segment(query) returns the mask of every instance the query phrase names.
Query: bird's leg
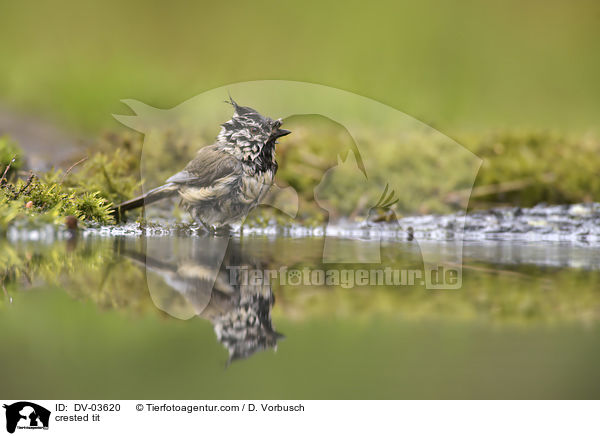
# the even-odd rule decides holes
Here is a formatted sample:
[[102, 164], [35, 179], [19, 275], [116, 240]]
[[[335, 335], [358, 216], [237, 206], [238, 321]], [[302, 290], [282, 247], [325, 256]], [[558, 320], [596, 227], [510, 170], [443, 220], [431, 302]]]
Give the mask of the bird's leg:
[[192, 217], [196, 223], [200, 225], [199, 231], [200, 230], [201, 230], [205, 233], [212, 233], [212, 230], [210, 226], [209, 226], [201, 220], [197, 211], [197, 209], [191, 209], [190, 213], [191, 213]]

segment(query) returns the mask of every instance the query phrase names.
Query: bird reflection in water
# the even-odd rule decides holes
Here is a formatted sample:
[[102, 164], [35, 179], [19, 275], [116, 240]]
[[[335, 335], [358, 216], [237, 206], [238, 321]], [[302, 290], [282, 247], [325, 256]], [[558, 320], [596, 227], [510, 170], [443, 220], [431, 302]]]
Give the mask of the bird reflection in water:
[[271, 311], [274, 301], [271, 283], [264, 281], [249, 281], [245, 270], [263, 269], [261, 262], [243, 250], [240, 241], [226, 237], [195, 237], [191, 238], [169, 238], [119, 239], [117, 250], [119, 254], [146, 268], [148, 286], [152, 299], [158, 308], [177, 318], [186, 319], [196, 316], [209, 320], [213, 325], [218, 341], [226, 347], [229, 353], [228, 365], [235, 360], [246, 358], [259, 351], [276, 348], [278, 341], [284, 336], [274, 330], [271, 318]]

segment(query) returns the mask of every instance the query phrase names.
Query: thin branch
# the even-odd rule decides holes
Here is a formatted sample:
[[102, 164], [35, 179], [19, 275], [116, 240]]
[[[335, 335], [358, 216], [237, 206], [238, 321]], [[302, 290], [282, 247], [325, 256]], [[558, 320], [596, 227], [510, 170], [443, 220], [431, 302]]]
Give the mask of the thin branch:
[[475, 198], [515, 191], [519, 191], [540, 182], [549, 183], [555, 180], [556, 176], [552, 173], [545, 173], [537, 178], [533, 177], [522, 179], [502, 182], [495, 184], [486, 185], [465, 189], [450, 192], [445, 195], [443, 201], [447, 203], [459, 204], [465, 207], [467, 206], [471, 198]]
[[6, 176], [11, 167], [11, 166], [16, 160], [16, 155], [15, 155], [6, 167], [4, 172], [1, 178], [0, 179], [0, 185], [2, 185], [7, 181]]
[[83, 162], [88, 159], [87, 155], [86, 157], [84, 157], [70, 166], [66, 171], [61, 178], [60, 182], [61, 184], [73, 168]]
[[35, 177], [34, 173], [30, 173], [30, 175], [27, 180], [25, 184], [20, 188], [20, 190], [13, 195], [13, 200], [15, 200], [19, 197], [28, 189]]

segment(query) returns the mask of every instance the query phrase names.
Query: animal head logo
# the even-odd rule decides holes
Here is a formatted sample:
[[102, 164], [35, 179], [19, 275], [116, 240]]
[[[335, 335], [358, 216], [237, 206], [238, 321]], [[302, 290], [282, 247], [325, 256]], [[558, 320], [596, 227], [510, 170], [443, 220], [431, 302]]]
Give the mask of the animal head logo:
[[[166, 130], [176, 130], [190, 137], [205, 132], [204, 138], [240, 141], [249, 153], [258, 153], [254, 143], [277, 131], [279, 121], [259, 116], [257, 111], [286, 119], [292, 116], [319, 115], [345, 128], [355, 145], [355, 150], [339, 163], [340, 168], [332, 168], [333, 174], [339, 170], [352, 172], [354, 176], [345, 178], [345, 185], [336, 186], [333, 191], [327, 191], [328, 170], [315, 191], [315, 201], [325, 210], [330, 204], [327, 196], [334, 192], [360, 215], [366, 217], [372, 241], [372, 248], [349, 250], [341, 260], [339, 254], [327, 248], [333, 238], [340, 237], [338, 223], [331, 219], [326, 228], [323, 262], [379, 263], [379, 228], [386, 222], [396, 222], [400, 215], [422, 214], [427, 211], [427, 200], [431, 198], [443, 199], [451, 192], [470, 191], [482, 160], [447, 136], [402, 112], [368, 98], [334, 88], [303, 82], [267, 80], [238, 83], [210, 90], [169, 109], [157, 109], [134, 100], [123, 100], [136, 115], [115, 115], [117, 120], [145, 135], [141, 159], [142, 179], [154, 183], [155, 174], [146, 173], [146, 168], [155, 168], [157, 161], [168, 165], [168, 158], [162, 150], [160, 132]], [[466, 212], [466, 204], [446, 204], [445, 212], [455, 212], [457, 219], [452, 239], [443, 251], [424, 233], [411, 235], [414, 244], [418, 244], [425, 269], [434, 269], [441, 265], [462, 265], [463, 216]], [[274, 190], [285, 194], [266, 197], [267, 204], [280, 209], [294, 217], [298, 210], [298, 195], [291, 186], [281, 190], [274, 185]], [[234, 104], [235, 113], [232, 118], [230, 107], [222, 104], [224, 96], [230, 94], [258, 110]], [[450, 288], [461, 287], [460, 281]], [[168, 168], [171, 173], [180, 168]]]
[[9, 433], [14, 433], [17, 428], [30, 429], [48, 429], [51, 412], [45, 408], [34, 403], [25, 401], [21, 401], [8, 405], [4, 405], [6, 417], [6, 428]]

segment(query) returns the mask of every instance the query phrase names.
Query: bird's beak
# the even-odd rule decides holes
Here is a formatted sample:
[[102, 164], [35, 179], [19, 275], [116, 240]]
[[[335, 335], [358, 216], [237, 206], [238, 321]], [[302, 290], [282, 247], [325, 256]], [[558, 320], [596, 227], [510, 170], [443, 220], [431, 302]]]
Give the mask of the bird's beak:
[[285, 129], [281, 129], [277, 128], [272, 134], [273, 138], [277, 138], [288, 135], [293, 132]]

